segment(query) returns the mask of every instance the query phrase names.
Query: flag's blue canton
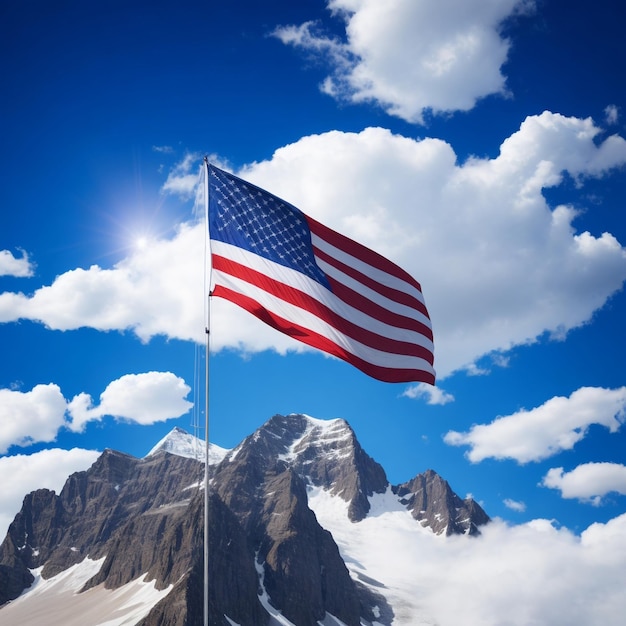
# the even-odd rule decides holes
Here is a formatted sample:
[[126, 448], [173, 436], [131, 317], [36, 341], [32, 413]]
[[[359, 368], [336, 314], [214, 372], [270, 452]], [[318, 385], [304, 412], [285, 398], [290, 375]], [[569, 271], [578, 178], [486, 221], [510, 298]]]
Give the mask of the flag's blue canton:
[[222, 241], [247, 250], [282, 265], [297, 270], [330, 289], [325, 275], [315, 262], [308, 225], [302, 212], [277, 197], [216, 168], [209, 167], [209, 226], [211, 239]]

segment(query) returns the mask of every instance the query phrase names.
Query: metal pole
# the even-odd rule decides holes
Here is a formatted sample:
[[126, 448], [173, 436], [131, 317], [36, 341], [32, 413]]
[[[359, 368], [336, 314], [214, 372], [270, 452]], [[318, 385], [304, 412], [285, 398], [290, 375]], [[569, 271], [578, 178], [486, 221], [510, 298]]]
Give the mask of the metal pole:
[[[205, 460], [204, 483], [204, 626], [208, 626], [209, 621], [208, 616], [209, 588], [208, 584], [209, 574], [208, 570], [209, 560], [209, 401], [208, 397], [209, 393], [209, 355], [210, 351], [209, 344], [210, 332], [208, 326], [206, 329], [206, 364], [205, 368], [206, 372], [205, 387]], [[210, 295], [208, 298], [210, 303]]]
[[205, 259], [204, 263], [205, 279], [205, 293], [207, 300], [206, 325], [205, 332], [206, 336], [205, 355], [205, 460], [204, 483], [204, 570], [203, 574], [204, 588], [203, 604], [204, 626], [208, 626], [209, 622], [209, 504], [209, 375], [210, 339], [210, 276], [207, 282], [207, 264], [209, 235], [208, 234], [208, 206], [209, 200], [208, 196], [209, 190], [208, 178], [209, 174], [208, 159], [205, 155], [204, 160], [204, 190], [205, 212]]

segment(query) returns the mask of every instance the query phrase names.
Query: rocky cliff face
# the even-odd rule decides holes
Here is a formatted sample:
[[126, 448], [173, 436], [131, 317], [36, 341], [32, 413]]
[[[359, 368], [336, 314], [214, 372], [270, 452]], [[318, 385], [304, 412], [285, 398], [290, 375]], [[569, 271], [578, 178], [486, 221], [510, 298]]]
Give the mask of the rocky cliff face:
[[[343, 420], [320, 421], [303, 415], [275, 416], [230, 452], [212, 456], [209, 508], [209, 592], [210, 624], [217, 626], [270, 624], [267, 601], [295, 626], [316, 626], [331, 616], [347, 626], [391, 622], [393, 609], [376, 590], [352, 579], [332, 535], [319, 524], [307, 501], [307, 487], [319, 487], [347, 502], [349, 519], [356, 524], [367, 517], [370, 497], [390, 488], [383, 468], [364, 452], [349, 425]], [[85, 590], [100, 584], [115, 589], [147, 573], [158, 589], [172, 589], [140, 622], [145, 626], [187, 626], [202, 624], [203, 585], [203, 465], [194, 454], [182, 457], [172, 439], [190, 441], [178, 428], [143, 460], [107, 449], [89, 470], [71, 475], [59, 495], [43, 489], [27, 495], [0, 549], [0, 605], [18, 596], [34, 580], [30, 570], [43, 566], [42, 577], [50, 577], [87, 558], [105, 558], [102, 567], [85, 585]], [[474, 534], [490, 519], [473, 500], [461, 500], [441, 477], [431, 470], [391, 489], [417, 522], [438, 534]]]

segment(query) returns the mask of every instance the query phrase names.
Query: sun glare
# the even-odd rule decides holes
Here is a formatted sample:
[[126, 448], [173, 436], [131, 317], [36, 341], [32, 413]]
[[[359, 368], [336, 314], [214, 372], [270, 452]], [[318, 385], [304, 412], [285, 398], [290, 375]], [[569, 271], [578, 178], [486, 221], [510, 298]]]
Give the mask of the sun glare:
[[140, 236], [135, 239], [135, 248], [140, 251], [142, 251], [146, 249], [148, 245], [148, 238], [145, 236]]

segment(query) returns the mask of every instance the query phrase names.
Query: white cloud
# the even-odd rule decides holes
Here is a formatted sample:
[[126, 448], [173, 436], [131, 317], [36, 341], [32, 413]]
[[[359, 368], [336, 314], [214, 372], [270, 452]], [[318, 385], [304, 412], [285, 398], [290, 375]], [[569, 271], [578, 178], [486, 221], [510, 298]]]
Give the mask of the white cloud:
[[328, 0], [329, 10], [345, 22], [345, 42], [325, 36], [318, 25], [310, 22], [301, 25], [278, 28], [273, 34], [283, 42], [325, 59], [333, 67], [332, 74], [323, 82], [322, 90], [338, 99], [356, 102], [368, 101], [377, 103], [390, 114], [412, 122], [422, 123], [425, 110], [438, 113], [472, 109], [480, 98], [493, 94], [507, 94], [505, 78], [501, 70], [507, 59], [510, 43], [500, 34], [503, 21], [521, 11], [531, 9], [533, 4], [522, 0], [503, 0], [499, 2], [485, 2], [481, 0], [448, 0], [417, 2], [410, 0], [393, 0], [386, 2], [375, 0]]
[[[126, 375], [110, 383], [100, 397], [100, 405], [93, 408], [89, 394], [79, 394], [68, 404], [57, 384], [38, 385], [28, 392], [0, 389], [0, 454], [6, 452], [11, 445], [25, 446], [38, 442], [51, 442], [55, 440], [60, 429], [65, 428], [80, 432], [88, 421], [101, 419], [105, 414], [144, 425], [184, 415], [193, 405], [185, 399], [191, 389], [182, 379], [169, 372], [149, 372], [144, 374]], [[9, 524], [19, 509], [24, 495], [35, 489], [46, 488], [59, 492], [69, 474], [89, 467], [100, 453], [95, 451], [76, 449], [69, 450], [49, 449], [29, 455], [0, 456], [0, 476], [10, 476], [12, 480], [5, 480], [0, 495], [0, 541], [4, 536]], [[73, 421], [66, 420], [68, 410]]]
[[58, 386], [54, 384], [41, 384], [34, 387], [31, 391], [25, 392], [7, 389], [0, 389], [0, 454], [6, 453], [9, 447], [13, 445], [25, 446], [38, 442], [50, 442], [55, 440], [58, 430], [63, 427], [66, 407], [66, 402]]
[[597, 505], [601, 504], [604, 496], [613, 492], [626, 495], [626, 466], [620, 464], [607, 462], [592, 462], [580, 465], [570, 472], [564, 472], [562, 467], [550, 469], [544, 477], [541, 484], [546, 487], [560, 490], [563, 498], [587, 501]]
[[526, 505], [523, 501], [518, 501], [508, 498], [503, 500], [504, 505], [509, 509], [518, 512], [524, 512], [526, 509]]
[[162, 188], [163, 192], [180, 195], [184, 197], [192, 197], [195, 192], [198, 181], [198, 161], [200, 158], [199, 154], [188, 153], [182, 161], [176, 165], [169, 175]]
[[[170, 372], [149, 372], [140, 374], [129, 374], [111, 382], [100, 396], [100, 404], [94, 408], [90, 395], [84, 393], [78, 394], [68, 404], [57, 384], [38, 385], [26, 392], [10, 389], [0, 389], [0, 454], [5, 453], [13, 445], [25, 447], [34, 443], [55, 441], [60, 429], [67, 428], [76, 432], [82, 432], [87, 422], [99, 420], [106, 415], [144, 425], [179, 417], [189, 411], [193, 404], [186, 400], [190, 387], [179, 377]], [[69, 411], [70, 421], [66, 416]]]
[[604, 110], [606, 122], [609, 125], [613, 125], [617, 124], [619, 117], [619, 108], [615, 105], [608, 105]]
[[72, 419], [68, 426], [71, 430], [81, 432], [87, 422], [100, 420], [106, 414], [121, 420], [130, 421], [144, 425], [179, 417], [189, 411], [193, 404], [185, 399], [191, 389], [182, 379], [169, 372], [148, 372], [140, 374], [128, 374], [110, 383], [100, 397], [100, 404], [94, 407], [90, 396], [84, 393], [77, 395], [67, 406]]
[[427, 404], [434, 405], [443, 405], [454, 401], [454, 396], [448, 393], [439, 387], [421, 383], [420, 383], [407, 387], [401, 395], [412, 399], [421, 398], [426, 398]]
[[541, 189], [559, 184], [564, 169], [576, 176], [601, 173], [600, 163], [617, 165], [626, 162], [626, 141], [615, 138], [610, 145], [593, 143], [598, 130], [591, 121], [547, 113], [526, 119], [519, 131], [504, 141], [500, 155], [494, 159], [474, 159], [460, 166], [450, 145], [436, 139], [415, 141], [372, 127], [358, 134], [335, 132], [306, 137], [275, 152], [272, 160], [247, 167], [241, 175], [297, 205], [317, 219], [373, 248], [407, 269], [421, 282], [432, 319], [435, 336], [435, 365], [440, 378], [459, 368], [473, 364], [478, 356], [529, 342], [547, 330], [569, 329], [584, 323], [626, 279], [626, 250], [607, 232], [598, 237], [589, 233], [576, 234], [573, 223], [577, 213], [565, 206], [549, 208]]
[[21, 257], [15, 257], [11, 251], [7, 250], [0, 250], [0, 276], [30, 277], [33, 276], [34, 270], [33, 264], [30, 262], [28, 254], [22, 250], [21, 253]]
[[463, 538], [433, 546], [421, 555], [422, 563], [435, 564], [417, 580], [426, 584], [420, 599], [440, 626], [450, 626], [467, 623], [485, 626], [548, 624], [552, 626], [582, 626], [590, 624], [620, 625], [626, 605], [623, 590], [626, 581], [624, 552], [626, 540], [622, 534], [626, 531], [626, 514], [603, 524], [593, 524], [578, 537], [566, 529], [556, 529], [547, 520], [536, 520], [527, 524], [509, 527], [497, 521], [485, 529], [478, 541], [461, 542]]
[[157, 334], [165, 334], [176, 338], [202, 340], [204, 333], [203, 311], [204, 277], [202, 263], [204, 248], [203, 225], [184, 224], [172, 240], [153, 240], [150, 246], [136, 250], [112, 269], [104, 269], [96, 265], [86, 269], [73, 269], [57, 277], [51, 285], [38, 288], [32, 296], [7, 292], [0, 294], [0, 321], [13, 321], [21, 318], [41, 321], [51, 329], [66, 330], [89, 327], [101, 330], [132, 329], [144, 341]]
[[43, 488], [52, 490], [59, 494], [68, 476], [75, 472], [88, 469], [101, 453], [96, 451], [75, 448], [70, 450], [54, 449], [45, 450], [29, 455], [17, 455], [6, 457], [0, 457], [0, 476], [11, 478], [3, 481], [3, 485], [0, 491], [0, 540], [4, 538], [10, 524], [21, 507], [24, 496], [34, 490]]
[[469, 432], [463, 433], [449, 431], [443, 439], [447, 444], [457, 446], [471, 446], [467, 456], [471, 462], [479, 462], [487, 458], [504, 459], [513, 459], [523, 464], [532, 461], [539, 461], [571, 448], [584, 437], [590, 424], [600, 424], [614, 433], [621, 427], [626, 407], [626, 387], [611, 389], [584, 387], [572, 393], [569, 397], [554, 397], [533, 410], [521, 410], [511, 415], [497, 418], [489, 424], [473, 425]]
[[498, 519], [481, 528], [481, 536], [470, 538], [464, 536], [438, 537], [420, 526], [403, 510], [380, 510], [356, 525], [347, 518], [345, 505], [322, 494], [313, 498], [312, 506], [320, 523], [332, 533], [346, 562], [355, 575], [375, 578], [381, 592], [395, 602], [396, 622], [403, 624], [436, 624], [440, 626], [527, 626], [531, 625], [570, 626], [587, 626], [591, 624], [621, 626], [626, 610], [626, 513], [603, 524], [593, 524], [578, 536], [564, 528], [557, 528], [547, 520], [538, 519], [525, 524], [509, 526]]
[[[421, 282], [433, 323], [435, 338], [435, 366], [440, 380], [456, 370], [471, 367], [482, 355], [507, 352], [511, 347], [531, 342], [546, 332], [562, 334], [585, 323], [626, 280], [626, 249], [609, 233], [575, 232], [576, 211], [567, 206], [549, 207], [541, 190], [560, 184], [563, 170], [578, 178], [583, 185], [586, 176], [600, 176], [626, 162], [626, 141], [616, 136], [597, 143], [598, 130], [593, 122], [546, 112], [526, 119], [518, 131], [504, 141], [498, 158], [472, 159], [460, 165], [451, 146], [438, 139], [413, 140], [373, 127], [358, 133], [331, 132], [305, 137], [276, 151], [271, 160], [255, 163], [237, 173], [289, 201], [317, 219], [391, 258]], [[144, 341], [157, 334], [204, 342], [204, 225], [184, 223], [173, 238], [156, 240], [144, 250], [137, 250], [112, 268], [72, 269], [30, 295], [7, 292], [0, 294], [0, 321], [9, 322], [22, 318], [38, 320], [51, 328], [67, 330], [87, 326], [102, 330], [131, 329]], [[215, 299], [212, 305], [211, 338], [213, 350], [229, 347], [252, 352], [268, 349], [305, 350], [305, 346], [269, 328], [229, 303]], [[188, 161], [176, 171], [184, 177], [191, 166]], [[167, 187], [179, 188], [173, 173]]]

